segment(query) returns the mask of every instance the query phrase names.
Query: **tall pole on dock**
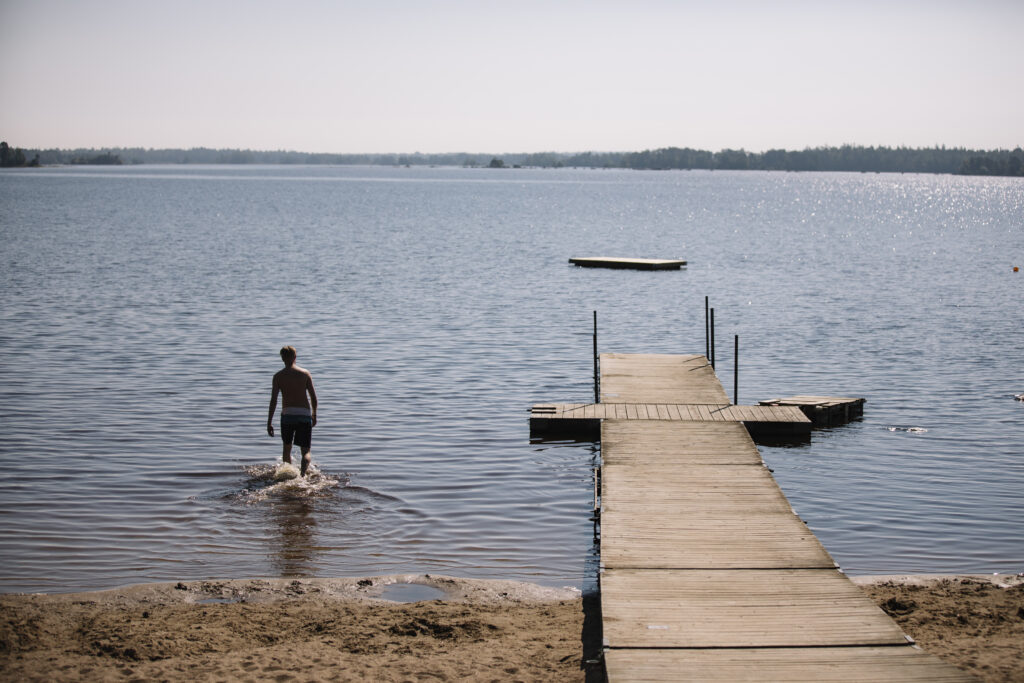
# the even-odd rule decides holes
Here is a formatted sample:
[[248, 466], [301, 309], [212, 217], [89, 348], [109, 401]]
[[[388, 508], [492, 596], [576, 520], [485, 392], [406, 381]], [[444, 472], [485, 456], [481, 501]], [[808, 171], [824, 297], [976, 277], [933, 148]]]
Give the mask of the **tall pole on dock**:
[[714, 325], [714, 309], [713, 306], [710, 310], [709, 326], [710, 324], [710, 340], [709, 361], [714, 371], [715, 367], [715, 348]]
[[600, 402], [599, 376], [599, 362], [597, 342], [597, 313], [595, 309], [593, 313], [593, 353], [594, 375], [594, 402], [595, 404]]
[[738, 359], [739, 339], [738, 335], [735, 335], [734, 340], [734, 397], [733, 404], [738, 406]]
[[705, 295], [705, 320], [706, 352], [705, 356], [710, 362], [710, 341], [709, 310], [709, 297]]

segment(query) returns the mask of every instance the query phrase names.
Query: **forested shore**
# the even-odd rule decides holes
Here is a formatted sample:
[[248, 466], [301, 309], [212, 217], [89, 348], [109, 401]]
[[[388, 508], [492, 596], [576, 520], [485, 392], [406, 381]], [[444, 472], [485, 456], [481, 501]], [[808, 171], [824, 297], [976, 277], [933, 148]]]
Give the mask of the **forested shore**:
[[1024, 150], [976, 150], [941, 147], [928, 148], [843, 146], [810, 148], [796, 151], [777, 149], [760, 152], [726, 149], [716, 152], [687, 148], [670, 147], [636, 152], [533, 153], [345, 154], [200, 148], [180, 149], [125, 148], [33, 149], [12, 148], [3, 143], [1, 164], [5, 166], [54, 165], [221, 164], [400, 165], [426, 165], [510, 167], [555, 167], [620, 168], [643, 170], [679, 169], [929, 173], [979, 175], [1024, 176]]

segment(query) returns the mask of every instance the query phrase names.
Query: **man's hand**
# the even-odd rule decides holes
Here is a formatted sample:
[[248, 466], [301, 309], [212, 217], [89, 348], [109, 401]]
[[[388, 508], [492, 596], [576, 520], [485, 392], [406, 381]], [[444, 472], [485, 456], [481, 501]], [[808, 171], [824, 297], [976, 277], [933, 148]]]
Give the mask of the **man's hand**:
[[268, 422], [267, 427], [267, 432], [269, 436], [273, 437], [274, 435], [274, 428], [272, 424]]
[[312, 426], [314, 426], [315, 427], [317, 423], [317, 418], [315, 414], [313, 414], [312, 417]]

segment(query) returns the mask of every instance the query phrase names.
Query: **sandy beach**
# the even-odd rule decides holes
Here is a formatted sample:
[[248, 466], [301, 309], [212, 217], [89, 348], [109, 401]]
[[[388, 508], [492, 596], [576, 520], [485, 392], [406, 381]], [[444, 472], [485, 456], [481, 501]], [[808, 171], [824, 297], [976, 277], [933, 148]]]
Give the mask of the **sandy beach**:
[[[322, 681], [586, 681], [586, 660], [596, 656], [592, 604], [572, 589], [551, 589], [523, 583], [419, 575], [342, 579], [260, 579], [149, 584], [108, 591], [71, 594], [0, 595], [0, 678], [5, 681], [225, 680]], [[1013, 576], [961, 577], [894, 577], [855, 577], [855, 581], [925, 650], [987, 681], [1024, 681], [1024, 578]], [[443, 598], [417, 602], [394, 602], [384, 598], [407, 584]]]
[[1017, 575], [852, 577], [854, 581], [913, 638], [918, 646], [951, 664], [976, 676], [979, 680], [997, 682], [1024, 681], [1024, 577]]

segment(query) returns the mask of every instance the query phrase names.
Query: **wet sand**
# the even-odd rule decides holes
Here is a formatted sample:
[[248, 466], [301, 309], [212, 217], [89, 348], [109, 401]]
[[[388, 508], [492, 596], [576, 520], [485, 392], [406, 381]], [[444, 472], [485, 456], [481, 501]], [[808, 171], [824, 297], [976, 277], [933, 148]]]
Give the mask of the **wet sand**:
[[[596, 645], [592, 604], [573, 589], [553, 589], [515, 582], [471, 580], [419, 575], [360, 579], [244, 580], [150, 584], [94, 593], [0, 596], [0, 681], [138, 680], [411, 681], [585, 681], [584, 659], [593, 657]], [[1000, 577], [858, 577], [854, 580], [926, 650], [988, 681], [1024, 681], [1024, 578]], [[444, 599], [407, 603], [384, 600], [390, 585], [411, 583]]]

